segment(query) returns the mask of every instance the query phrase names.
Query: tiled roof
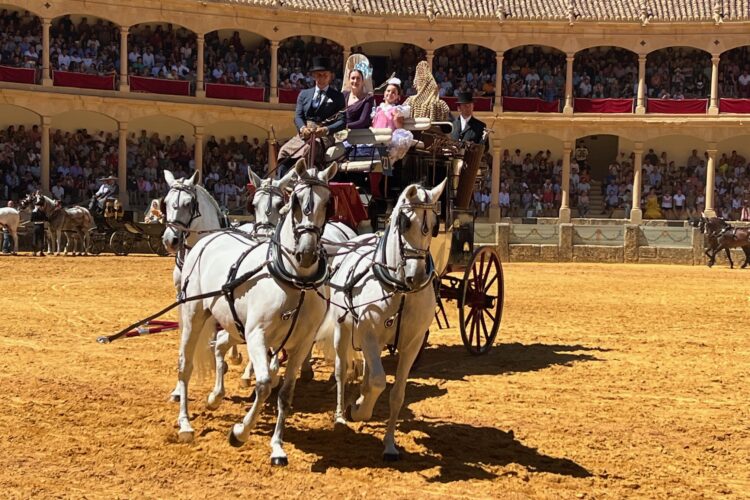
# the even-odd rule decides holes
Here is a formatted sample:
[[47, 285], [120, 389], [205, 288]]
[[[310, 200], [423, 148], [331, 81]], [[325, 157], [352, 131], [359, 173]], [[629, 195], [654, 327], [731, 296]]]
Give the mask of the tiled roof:
[[522, 20], [557, 20], [567, 22], [596, 21], [635, 21], [643, 23], [654, 22], [715, 21], [750, 21], [750, 0], [211, 0], [218, 3], [243, 4], [253, 6], [295, 10], [322, 11], [362, 15], [386, 16], [390, 15], [426, 17], [430, 19], [448, 18], [501, 19], [505, 21]]

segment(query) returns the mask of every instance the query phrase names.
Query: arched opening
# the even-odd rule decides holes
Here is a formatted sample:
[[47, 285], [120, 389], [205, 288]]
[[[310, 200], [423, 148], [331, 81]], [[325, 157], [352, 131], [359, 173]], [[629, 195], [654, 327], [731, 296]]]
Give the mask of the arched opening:
[[119, 28], [113, 23], [107, 20], [90, 16], [77, 14], [67, 15], [54, 19], [50, 28], [50, 65], [53, 70], [98, 75], [113, 75], [119, 73], [120, 59], [120, 41]]
[[733, 220], [741, 220], [746, 221], [750, 220], [750, 169], [748, 163], [750, 156], [750, 135], [741, 135], [719, 142], [717, 146], [716, 178], [715, 185], [716, 192], [714, 197], [717, 215]]
[[725, 98], [733, 98], [750, 99], [750, 46], [742, 46], [725, 52], [720, 56], [719, 75], [719, 96]]
[[191, 175], [194, 169], [194, 125], [173, 117], [162, 115], [153, 115], [132, 120], [129, 124], [127, 167], [127, 179], [128, 193], [132, 206], [145, 207], [151, 199], [165, 195], [168, 189], [162, 171], [169, 170], [177, 177], [185, 177]]
[[322, 37], [306, 36], [294, 36], [281, 41], [278, 51], [278, 84], [280, 90], [299, 90], [315, 86], [309, 71], [312, 66], [314, 58], [320, 56], [329, 57], [333, 76], [332, 86], [341, 89], [344, 60], [343, 62], [343, 47], [334, 41]]
[[27, 109], [12, 105], [0, 104], [0, 144], [4, 145], [0, 153], [0, 198], [4, 207], [6, 200], [17, 200], [38, 188], [41, 175], [41, 135], [40, 116]]
[[440, 89], [441, 96], [453, 96], [460, 92], [471, 92], [476, 96], [494, 97], [494, 93], [496, 77], [496, 52], [483, 46], [468, 44], [455, 44], [438, 48], [434, 53], [433, 66], [433, 72]]
[[575, 98], [632, 98], [637, 95], [638, 71], [638, 64], [637, 53], [619, 47], [605, 46], [598, 46], [581, 51], [575, 55], [573, 74], [573, 87]]
[[42, 30], [41, 21], [38, 16], [14, 6], [4, 6], [0, 7], [0, 66], [4, 67], [0, 73], [0, 81], [32, 84], [37, 82], [36, 70], [42, 67]]
[[628, 218], [633, 204], [634, 158], [633, 150], [634, 146], [633, 142], [613, 134], [602, 133], [579, 137], [575, 142], [571, 160], [571, 206], [575, 207], [574, 214], [580, 217]]
[[644, 141], [642, 167], [642, 209], [644, 219], [685, 219], [690, 216], [700, 215], [705, 208], [706, 171], [708, 162], [707, 141], [696, 137], [681, 135], [668, 135]]
[[118, 131], [117, 122], [112, 118], [99, 113], [84, 111], [68, 111], [53, 117], [50, 132], [50, 186], [52, 194], [66, 204], [79, 203], [89, 199], [98, 188], [98, 179], [112, 175], [116, 176], [118, 169]]
[[527, 45], [511, 49], [505, 52], [503, 63], [503, 95], [514, 98], [539, 98], [549, 102], [554, 102], [563, 97], [565, 88], [566, 62], [565, 53], [552, 47]]
[[264, 89], [264, 96], [267, 100], [270, 90], [270, 65], [271, 57], [269, 40], [252, 32], [241, 30], [220, 29], [206, 34], [204, 51], [205, 67], [204, 72], [206, 84], [225, 84]]
[[646, 65], [646, 77], [648, 98], [677, 100], [688, 99], [704, 99], [710, 97], [710, 86], [712, 66], [710, 53], [691, 47], [670, 47], [648, 53]]
[[[188, 95], [194, 87], [196, 76], [197, 42], [195, 33], [185, 28], [168, 23], [142, 23], [131, 27], [128, 37], [128, 62], [131, 90], [149, 92]], [[145, 78], [168, 80], [170, 84], [162, 84], [147, 80]]]
[[402, 88], [407, 90], [411, 89], [417, 63], [426, 59], [426, 51], [418, 46], [409, 43], [389, 42], [370, 42], [353, 48], [352, 53], [360, 53], [366, 55], [373, 68], [373, 74], [372, 79], [375, 86], [382, 84], [390, 75], [395, 74], [402, 82]]

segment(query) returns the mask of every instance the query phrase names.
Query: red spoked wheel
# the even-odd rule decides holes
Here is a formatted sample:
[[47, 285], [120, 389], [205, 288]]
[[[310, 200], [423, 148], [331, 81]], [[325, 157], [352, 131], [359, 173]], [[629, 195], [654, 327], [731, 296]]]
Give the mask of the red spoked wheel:
[[504, 298], [504, 282], [502, 266], [497, 252], [492, 247], [481, 247], [473, 256], [465, 271], [461, 285], [458, 304], [460, 331], [464, 345], [472, 355], [486, 354], [490, 350], [499, 330], [502, 314]]

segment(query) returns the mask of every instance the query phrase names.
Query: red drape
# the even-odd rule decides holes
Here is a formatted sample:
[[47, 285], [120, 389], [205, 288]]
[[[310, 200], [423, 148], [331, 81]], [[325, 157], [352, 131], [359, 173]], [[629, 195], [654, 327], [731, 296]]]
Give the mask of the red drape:
[[537, 98], [526, 98], [502, 97], [503, 111], [518, 112], [539, 112], [552, 113], [559, 112], [559, 100], [557, 100], [550, 102]]
[[189, 96], [190, 94], [190, 82], [182, 80], [173, 80], [134, 76], [129, 77], [131, 91], [136, 92], [148, 92], [152, 93]]
[[705, 114], [707, 110], [708, 99], [683, 99], [679, 100], [663, 99], [648, 99], [646, 108], [648, 113], [688, 114]]
[[300, 90], [292, 89], [278, 89], [279, 103], [292, 104], [296, 104], [298, 96], [299, 96]]
[[115, 90], [115, 74], [103, 76], [88, 74], [74, 72], [58, 71], [53, 71], [53, 78], [54, 86], [60, 86], [82, 88], [104, 90]]
[[632, 99], [588, 99], [576, 98], [574, 101], [574, 112], [591, 113], [632, 113], [634, 100]]
[[0, 81], [29, 84], [36, 84], [36, 70], [28, 68], [21, 68], [6, 66], [0, 66]]
[[364, 207], [354, 184], [350, 183], [341, 183], [331, 182], [329, 186], [335, 201], [335, 214], [331, 219], [344, 222], [354, 228], [362, 221], [368, 218], [368, 214]]
[[[473, 97], [474, 107], [474, 111], [492, 111], [492, 98], [488, 97]], [[458, 101], [457, 97], [441, 97], [448, 105], [452, 112], [458, 109]]]
[[750, 99], [740, 99], [721, 98], [719, 101], [719, 109], [721, 113], [750, 113]]
[[206, 96], [210, 98], [230, 99], [256, 101], [264, 102], [265, 93], [265, 89], [261, 87], [248, 87], [239, 85], [235, 85], [208, 83], [206, 86]]

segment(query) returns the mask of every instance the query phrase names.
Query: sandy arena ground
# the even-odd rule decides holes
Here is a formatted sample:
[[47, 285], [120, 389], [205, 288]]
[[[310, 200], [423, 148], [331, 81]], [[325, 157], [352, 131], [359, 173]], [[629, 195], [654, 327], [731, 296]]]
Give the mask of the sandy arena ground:
[[[430, 346], [409, 384], [398, 439], [406, 454], [396, 466], [380, 461], [388, 397], [381, 396], [373, 422], [334, 432], [331, 422], [335, 398], [327, 381], [331, 370], [320, 366], [314, 382], [299, 386], [286, 438], [290, 464], [286, 469], [271, 468], [268, 456], [275, 404], [269, 404], [252, 439], [240, 450], [228, 446], [225, 433], [248, 408], [250, 391], [239, 387], [240, 366], [232, 366], [227, 379], [227, 399], [218, 411], [207, 411], [203, 403], [209, 384], [193, 384], [191, 411], [197, 439], [190, 445], [176, 443], [176, 405], [166, 402], [176, 374], [177, 333], [171, 332], [99, 345], [94, 340], [168, 304], [173, 294], [170, 283], [172, 260], [140, 255], [126, 258], [0, 258], [3, 294], [0, 298], [0, 485], [1, 497], [209, 497], [228, 496], [387, 498], [469, 497], [476, 498], [706, 498], [750, 496], [750, 318], [750, 271], [673, 266], [508, 264], [505, 268], [507, 293], [500, 342], [489, 355], [477, 359], [466, 354], [456, 328], [432, 333]], [[452, 323], [456, 323], [455, 306], [448, 307]]]

